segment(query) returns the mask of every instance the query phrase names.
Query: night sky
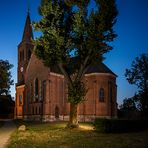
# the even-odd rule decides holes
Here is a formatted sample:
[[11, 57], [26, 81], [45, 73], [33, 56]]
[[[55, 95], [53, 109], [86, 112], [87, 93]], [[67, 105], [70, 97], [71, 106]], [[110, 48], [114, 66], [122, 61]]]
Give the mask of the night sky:
[[[117, 98], [119, 104], [121, 104], [123, 99], [126, 97], [132, 97], [135, 93], [137, 89], [134, 85], [130, 85], [126, 80], [124, 74], [126, 68], [130, 68], [131, 62], [138, 56], [142, 53], [148, 53], [148, 0], [117, 0], [117, 5], [119, 13], [117, 22], [114, 28], [118, 36], [112, 44], [114, 49], [105, 55], [106, 58], [104, 62], [112, 71], [118, 75], [117, 80], [118, 91]], [[12, 74], [15, 84], [17, 81], [17, 46], [21, 41], [25, 22], [27, 13], [28, 5], [30, 8], [30, 12], [31, 20], [34, 21], [41, 19], [38, 13], [38, 7], [40, 3], [40, 0], [25, 0], [0, 0], [0, 59], [6, 60], [7, 59], [10, 63], [14, 65], [12, 70]], [[11, 87], [11, 93], [14, 98], [15, 95], [15, 85]], [[37, 33], [34, 33], [34, 36], [37, 36]], [[90, 6], [93, 7], [93, 4]]]

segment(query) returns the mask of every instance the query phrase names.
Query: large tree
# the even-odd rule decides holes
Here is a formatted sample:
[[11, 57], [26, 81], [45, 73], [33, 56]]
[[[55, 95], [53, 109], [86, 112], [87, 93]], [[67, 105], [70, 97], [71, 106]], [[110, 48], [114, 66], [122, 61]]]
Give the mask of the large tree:
[[117, 11], [116, 7], [115, 0], [94, 0], [95, 5], [93, 10], [88, 9], [92, 0], [81, 0], [77, 1], [73, 0], [42, 0], [39, 8], [39, 12], [42, 17], [40, 21], [34, 23], [35, 30], [43, 32], [41, 36], [35, 40], [35, 46], [36, 44], [35, 52], [38, 57], [43, 60], [46, 66], [50, 66], [57, 65], [63, 74], [65, 76], [68, 88], [68, 100], [70, 103], [70, 112], [69, 127], [78, 127], [77, 110], [78, 104], [83, 101], [84, 97], [86, 94], [86, 89], [85, 84], [82, 79], [84, 74], [89, 66], [96, 63], [101, 62], [103, 58], [103, 54], [113, 49], [109, 43], [117, 36], [113, 30], [113, 27], [116, 21]]
[[138, 57], [135, 57], [137, 58], [133, 61], [130, 69], [126, 69], [125, 75], [129, 83], [132, 84], [137, 85], [138, 89], [139, 89], [137, 94], [136, 94], [134, 98], [135, 98], [135, 101], [139, 102], [139, 105], [141, 110], [144, 114], [148, 116], [148, 54], [142, 54]]
[[12, 78], [10, 69], [14, 66], [11, 64], [6, 60], [0, 60], [0, 96], [3, 94], [8, 95], [9, 93], [10, 86], [13, 85], [13, 80], [10, 78]]

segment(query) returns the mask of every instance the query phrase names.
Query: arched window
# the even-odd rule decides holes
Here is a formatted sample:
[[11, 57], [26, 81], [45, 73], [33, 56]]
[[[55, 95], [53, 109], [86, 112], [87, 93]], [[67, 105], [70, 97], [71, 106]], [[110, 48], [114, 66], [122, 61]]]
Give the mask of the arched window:
[[45, 100], [46, 94], [46, 83], [45, 79], [42, 83], [42, 99]]
[[22, 105], [23, 103], [23, 99], [22, 95], [19, 95], [19, 105]]
[[110, 85], [110, 101], [111, 103], [113, 98], [112, 97], [113, 94], [112, 93], [112, 82]]
[[55, 108], [55, 118], [59, 118], [59, 107], [57, 105]]
[[36, 113], [34, 114], [38, 114], [38, 108], [36, 106]]
[[28, 60], [30, 60], [31, 54], [31, 50], [29, 48], [28, 50]]
[[34, 107], [32, 107], [32, 113], [34, 116]]
[[99, 100], [100, 102], [104, 102], [105, 95], [104, 90], [103, 88], [100, 88], [99, 95]]
[[30, 85], [30, 98], [31, 102], [35, 101], [33, 99], [33, 87], [31, 82]]
[[37, 78], [35, 81], [35, 95], [36, 97], [39, 93], [39, 87], [38, 89], [39, 83]]
[[35, 84], [35, 97], [38, 97], [39, 93], [39, 89], [38, 80], [36, 77]]
[[20, 62], [24, 61], [24, 50], [23, 50], [21, 51], [20, 52]]
[[41, 114], [41, 110], [39, 106], [39, 114]]

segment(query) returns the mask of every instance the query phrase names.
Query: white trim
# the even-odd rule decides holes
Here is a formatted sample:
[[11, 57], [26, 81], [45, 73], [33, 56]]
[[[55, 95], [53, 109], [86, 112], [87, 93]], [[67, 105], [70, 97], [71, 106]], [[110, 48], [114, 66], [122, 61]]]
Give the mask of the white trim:
[[104, 116], [88, 115], [78, 115], [78, 120], [82, 122], [93, 122], [96, 118], [105, 119], [109, 119], [114, 118], [115, 119], [118, 117], [114, 116], [112, 117], [108, 115]]
[[65, 77], [61, 74], [57, 74], [57, 73], [50, 72], [50, 75], [56, 76], [64, 78]]
[[15, 116], [14, 119], [23, 119], [23, 116], [21, 115], [13, 115]]
[[97, 75], [110, 76], [117, 77], [115, 75], [108, 73], [89, 73], [91, 74], [86, 74], [83, 76], [90, 76]]

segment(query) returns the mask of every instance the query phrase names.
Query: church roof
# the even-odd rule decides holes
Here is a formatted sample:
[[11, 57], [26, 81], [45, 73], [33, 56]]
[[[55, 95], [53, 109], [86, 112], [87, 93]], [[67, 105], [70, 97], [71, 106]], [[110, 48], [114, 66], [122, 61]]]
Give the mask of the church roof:
[[33, 35], [31, 23], [30, 16], [29, 12], [28, 12], [25, 25], [23, 34], [22, 41], [28, 42], [32, 40], [30, 39], [33, 39]]
[[[89, 66], [86, 72], [85, 73], [85, 74], [98, 73], [107, 73], [111, 74], [115, 76], [118, 76], [110, 70], [105, 64], [101, 62], [102, 63], [98, 63], [94, 65]], [[52, 66], [54, 67], [50, 67], [50, 71], [55, 73], [62, 74], [58, 67], [56, 66]], [[77, 66], [77, 59], [76, 58], [72, 58], [72, 62], [74, 62]], [[69, 69], [68, 67], [67, 71]], [[72, 72], [71, 72], [69, 73], [74, 73]]]
[[17, 81], [16, 86], [20, 86], [25, 84], [24, 80], [18, 82]]
[[102, 63], [99, 63], [95, 65], [91, 65], [87, 70], [85, 74], [96, 73], [109, 73], [115, 75], [113, 76], [118, 76], [110, 70], [105, 64], [101, 62]]

